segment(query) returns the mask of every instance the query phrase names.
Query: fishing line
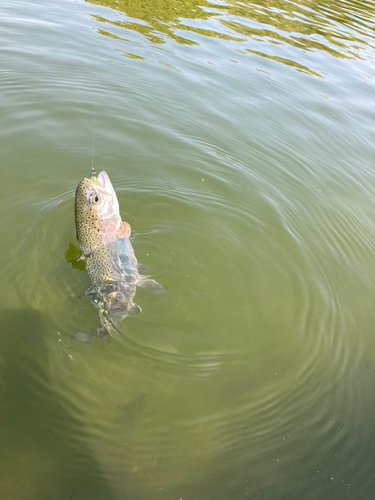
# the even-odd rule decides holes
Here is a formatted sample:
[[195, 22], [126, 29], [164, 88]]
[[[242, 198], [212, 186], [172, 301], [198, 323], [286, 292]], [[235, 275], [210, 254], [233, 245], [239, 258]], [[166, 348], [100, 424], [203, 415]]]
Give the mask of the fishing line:
[[[94, 170], [93, 166], [94, 164], [94, 157], [95, 147], [96, 127], [96, 121], [97, 107], [97, 103], [98, 101], [99, 100], [95, 99], [94, 118], [93, 138], [92, 143], [92, 170]], [[95, 81], [95, 85], [97, 88], [97, 79], [98, 73], [98, 69], [97, 67], [95, 74], [94, 81]]]
[[93, 132], [92, 149], [92, 169], [93, 171], [94, 161], [95, 141], [96, 131], [96, 115], [97, 101], [95, 102], [94, 117], [94, 127]]

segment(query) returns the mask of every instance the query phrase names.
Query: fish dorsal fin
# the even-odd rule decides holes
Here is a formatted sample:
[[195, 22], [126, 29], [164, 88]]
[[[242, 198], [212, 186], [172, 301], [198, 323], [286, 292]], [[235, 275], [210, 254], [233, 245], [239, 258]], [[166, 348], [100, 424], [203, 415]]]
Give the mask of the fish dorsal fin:
[[129, 223], [127, 222], [121, 222], [119, 228], [116, 233], [116, 236], [119, 238], [129, 238], [131, 234], [131, 227]]

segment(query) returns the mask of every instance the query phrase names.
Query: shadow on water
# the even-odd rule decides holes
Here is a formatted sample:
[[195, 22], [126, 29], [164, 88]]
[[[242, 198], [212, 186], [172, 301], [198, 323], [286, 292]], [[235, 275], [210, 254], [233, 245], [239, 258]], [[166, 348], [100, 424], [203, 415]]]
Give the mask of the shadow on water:
[[82, 271], [85, 271], [85, 266], [83, 261], [82, 260], [78, 260], [81, 254], [79, 248], [75, 245], [71, 243], [70, 243], [68, 248], [65, 252], [65, 259], [67, 263], [71, 263], [71, 264], [74, 269], [78, 269]]
[[0, 340], [0, 433], [1, 437], [0, 460], [0, 498], [8, 500], [69, 500], [111, 500], [115, 498], [89, 448], [85, 443], [85, 428], [72, 414], [69, 402], [60, 397], [49, 388], [54, 375], [52, 370], [45, 369], [49, 366], [47, 345], [44, 340], [48, 334], [46, 319], [36, 310], [23, 310], [4, 310], [0, 312], [0, 322], [2, 329]]

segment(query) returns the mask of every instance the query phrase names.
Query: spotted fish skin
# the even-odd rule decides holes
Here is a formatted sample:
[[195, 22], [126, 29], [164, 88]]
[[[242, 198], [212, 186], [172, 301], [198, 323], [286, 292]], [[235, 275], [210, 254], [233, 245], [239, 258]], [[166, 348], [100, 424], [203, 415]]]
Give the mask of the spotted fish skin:
[[131, 228], [128, 223], [121, 220], [116, 193], [106, 172], [102, 171], [97, 177], [93, 171], [90, 178], [85, 178], [78, 184], [75, 200], [75, 216], [78, 242], [81, 252], [81, 257], [91, 280], [91, 285], [81, 296], [90, 295], [93, 301], [98, 308], [101, 326], [98, 330], [96, 336], [102, 336], [115, 329], [120, 334], [116, 324], [127, 316], [138, 314], [141, 310], [139, 306], [133, 302], [137, 286], [145, 287], [162, 288], [159, 284], [150, 278], [139, 273], [139, 266], [130, 241]]

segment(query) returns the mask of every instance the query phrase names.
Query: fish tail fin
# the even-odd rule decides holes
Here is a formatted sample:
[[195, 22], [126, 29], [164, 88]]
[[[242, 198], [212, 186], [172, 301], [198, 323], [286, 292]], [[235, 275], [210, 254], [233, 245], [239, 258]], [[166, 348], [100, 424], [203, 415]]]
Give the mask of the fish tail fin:
[[100, 322], [105, 329], [106, 329], [109, 334], [112, 328], [117, 334], [122, 335], [122, 333], [115, 324], [114, 322], [104, 310], [99, 310], [99, 316]]
[[114, 331], [120, 335], [122, 335], [122, 333], [114, 323], [111, 319], [110, 321], [111, 327], [112, 327]]

